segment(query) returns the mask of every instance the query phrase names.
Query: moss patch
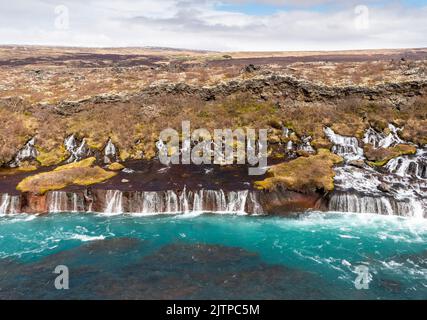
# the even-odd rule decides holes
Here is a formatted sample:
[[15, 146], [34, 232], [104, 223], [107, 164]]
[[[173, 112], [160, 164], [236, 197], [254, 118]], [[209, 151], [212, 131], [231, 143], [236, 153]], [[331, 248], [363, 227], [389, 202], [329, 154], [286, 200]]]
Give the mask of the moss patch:
[[0, 168], [0, 175], [2, 175], [6, 176], [18, 174], [18, 173], [29, 172], [37, 170], [37, 168], [36, 166], [28, 165], [29, 166], [24, 166], [16, 168]]
[[107, 168], [112, 171], [119, 171], [125, 168], [122, 164], [116, 162], [111, 164], [107, 166]]
[[375, 149], [370, 145], [365, 145], [364, 150], [366, 158], [369, 160], [369, 164], [375, 166], [382, 166], [386, 164], [390, 160], [398, 156], [416, 154], [416, 147], [411, 145], [400, 144], [396, 146], [389, 148], [381, 148]]
[[25, 178], [18, 184], [17, 189], [22, 192], [31, 192], [39, 194], [43, 194], [48, 191], [61, 189], [73, 184], [78, 185], [89, 185], [102, 182], [116, 175], [118, 173], [107, 171], [97, 166], [93, 166], [96, 159], [94, 158], [89, 158], [79, 162], [73, 163], [58, 167], [52, 171], [38, 174]]
[[318, 190], [331, 191], [334, 189], [334, 183], [333, 179], [335, 174], [333, 170], [334, 165], [342, 162], [343, 160], [340, 156], [336, 155], [325, 149], [319, 149], [318, 154], [306, 157], [301, 157], [291, 161], [277, 165], [276, 165], [269, 169], [268, 176], [265, 180], [255, 182], [255, 187], [259, 189], [269, 190], [273, 190], [280, 186], [282, 186], [289, 190], [301, 192], [309, 192]]
[[61, 147], [48, 151], [47, 151], [41, 148], [37, 148], [39, 153], [37, 159], [38, 162], [43, 166], [49, 166], [56, 165], [66, 160], [69, 155], [69, 154], [64, 147], [65, 146], [59, 146]]

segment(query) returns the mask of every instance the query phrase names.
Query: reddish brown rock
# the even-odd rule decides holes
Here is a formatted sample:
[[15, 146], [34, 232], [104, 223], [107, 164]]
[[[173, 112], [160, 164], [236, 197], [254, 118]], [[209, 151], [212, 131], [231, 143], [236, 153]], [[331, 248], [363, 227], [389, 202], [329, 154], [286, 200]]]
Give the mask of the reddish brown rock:
[[32, 193], [23, 193], [22, 196], [22, 212], [32, 213], [39, 214], [48, 213], [47, 195], [40, 195]]
[[260, 194], [260, 202], [265, 213], [273, 215], [288, 215], [296, 213], [300, 213], [309, 210], [318, 210], [322, 211], [326, 209], [326, 201], [320, 193], [309, 193], [305, 194], [281, 189], [270, 192], [266, 191]]

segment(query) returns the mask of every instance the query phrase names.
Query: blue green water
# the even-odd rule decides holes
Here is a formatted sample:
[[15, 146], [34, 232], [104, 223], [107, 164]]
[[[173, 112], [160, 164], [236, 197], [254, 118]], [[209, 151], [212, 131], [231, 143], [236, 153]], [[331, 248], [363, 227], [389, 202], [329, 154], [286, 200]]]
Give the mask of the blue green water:
[[[221, 215], [203, 215], [195, 217], [177, 216], [160, 216], [142, 217], [126, 215], [108, 216], [89, 214], [58, 214], [39, 217], [21, 215], [0, 218], [0, 298], [176, 298], [180, 299], [207, 298], [329, 299], [427, 299], [427, 221], [388, 216], [356, 214], [311, 214], [293, 219]], [[56, 264], [64, 264], [70, 267], [70, 290], [61, 292], [52, 288], [52, 272]], [[369, 271], [369, 289], [356, 290], [354, 282], [357, 276], [355, 269], [361, 265], [367, 266]]]

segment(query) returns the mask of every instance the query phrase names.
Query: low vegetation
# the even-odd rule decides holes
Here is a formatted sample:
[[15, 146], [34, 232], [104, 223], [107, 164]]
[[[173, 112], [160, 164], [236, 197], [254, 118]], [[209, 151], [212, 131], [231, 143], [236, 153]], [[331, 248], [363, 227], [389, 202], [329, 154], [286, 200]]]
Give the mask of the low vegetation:
[[271, 167], [267, 173], [268, 177], [264, 180], [255, 182], [255, 188], [263, 190], [274, 190], [279, 187], [283, 187], [289, 190], [303, 192], [322, 190], [325, 191], [332, 191], [334, 188], [334, 175], [333, 166], [342, 162], [342, 158], [325, 149], [320, 149], [316, 155], [305, 157], [300, 157], [294, 160], [276, 165]]
[[412, 145], [400, 144], [393, 147], [387, 148], [379, 148], [375, 149], [370, 145], [365, 145], [364, 149], [366, 158], [368, 159], [370, 164], [376, 166], [382, 166], [386, 164], [390, 160], [396, 157], [404, 155], [411, 155], [416, 153], [416, 147]]
[[[192, 129], [203, 127], [211, 131], [218, 128], [269, 128], [270, 156], [278, 158], [283, 157], [282, 146], [288, 142], [281, 135], [282, 126], [286, 126], [297, 133], [289, 139], [297, 143], [302, 136], [312, 136], [312, 147], [319, 149], [332, 147], [322, 130], [328, 125], [338, 134], [362, 138], [364, 130], [370, 126], [385, 133], [389, 122], [404, 127], [401, 138], [419, 145], [427, 145], [427, 98], [420, 93], [418, 98], [412, 97], [403, 102], [388, 97], [372, 99], [362, 93], [358, 98], [337, 96], [333, 98], [325, 98], [320, 94], [302, 98], [300, 92], [275, 91], [267, 82], [266, 87], [243, 87], [234, 94], [203, 98], [188, 92], [159, 91], [151, 95], [138, 94], [150, 85], [181, 83], [200, 87], [226, 83], [235, 88], [241, 81], [273, 74], [292, 76], [301, 81], [333, 88], [358, 86], [362, 89], [384, 84], [425, 81], [427, 66], [424, 50], [411, 50], [412, 60], [396, 59], [403, 51], [354, 52], [353, 55], [363, 55], [366, 61], [354, 62], [345, 58], [348, 53], [291, 53], [233, 53], [227, 54], [130, 48], [126, 49], [95, 49], [91, 52], [82, 52], [78, 49], [13, 47], [0, 49], [0, 58], [3, 62], [0, 76], [0, 166], [6, 165], [30, 137], [36, 136], [37, 162], [28, 165], [52, 166], [61, 164], [69, 155], [63, 144], [66, 137], [74, 133], [78, 139], [85, 138], [94, 155], [99, 153], [110, 137], [118, 149], [121, 162], [131, 159], [152, 159], [156, 153], [155, 143], [161, 130], [169, 127], [180, 130], [182, 120], [191, 121]], [[100, 95], [126, 97], [121, 101], [86, 100]], [[372, 156], [373, 162], [381, 162], [399, 152], [390, 150], [388, 154]], [[287, 57], [290, 63], [279, 63], [281, 57]], [[308, 62], [302, 62], [300, 57], [309, 57]], [[322, 59], [322, 54], [328, 54], [328, 59]]]
[[94, 166], [96, 159], [92, 157], [78, 162], [65, 165], [58, 167], [51, 171], [37, 174], [28, 177], [24, 179], [18, 184], [17, 189], [22, 192], [30, 192], [38, 194], [43, 194], [49, 191], [62, 189], [70, 185], [80, 185], [85, 186], [99, 183], [115, 176], [116, 172], [106, 171], [98, 166]]
[[116, 163], [112, 163], [107, 166], [108, 170], [115, 171], [119, 171], [125, 168], [122, 164], [115, 162]]

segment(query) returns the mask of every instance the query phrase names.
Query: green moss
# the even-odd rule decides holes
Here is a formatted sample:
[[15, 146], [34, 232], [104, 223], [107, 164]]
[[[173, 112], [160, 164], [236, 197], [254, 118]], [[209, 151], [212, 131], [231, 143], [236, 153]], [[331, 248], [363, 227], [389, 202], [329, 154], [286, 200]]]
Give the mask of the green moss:
[[39, 162], [41, 166], [49, 166], [56, 165], [66, 160], [69, 155], [68, 151], [63, 147], [65, 146], [60, 146], [59, 148], [53, 149], [49, 151], [48, 151], [43, 148], [37, 148], [39, 155], [38, 153], [37, 161]]
[[113, 163], [107, 166], [108, 170], [115, 171], [119, 171], [125, 168], [122, 164], [116, 162], [114, 163]]
[[80, 168], [87, 168], [93, 166], [96, 161], [96, 158], [94, 157], [91, 157], [87, 158], [78, 162], [74, 162], [64, 165], [58, 167], [53, 170], [55, 171], [59, 171], [71, 169]]
[[29, 172], [37, 170], [37, 168], [36, 166], [28, 165], [27, 166], [23, 166], [16, 168], [0, 168], [0, 175], [7, 176], [13, 175], [24, 172]]
[[108, 179], [116, 175], [118, 173], [107, 171], [97, 166], [93, 167], [96, 158], [89, 158], [82, 161], [58, 167], [52, 171], [38, 174], [30, 176], [24, 179], [18, 184], [17, 189], [22, 192], [31, 192], [39, 194], [43, 194], [48, 191], [62, 189], [70, 185], [89, 185], [99, 183]]
[[120, 150], [119, 157], [121, 161], [125, 161], [131, 157], [131, 153], [126, 150]]
[[375, 149], [370, 145], [365, 145], [364, 149], [365, 155], [368, 160], [368, 164], [372, 166], [379, 167], [383, 166], [388, 163], [388, 161], [394, 158], [404, 155], [411, 155], [416, 153], [416, 147], [411, 145], [399, 144], [394, 147], [388, 148], [379, 148]]
[[289, 190], [304, 192], [309, 192], [318, 190], [331, 191], [334, 189], [334, 176], [333, 165], [343, 162], [342, 158], [325, 149], [319, 149], [318, 154], [306, 157], [300, 157], [294, 160], [271, 167], [267, 173], [268, 177], [262, 181], [255, 182], [256, 189], [273, 190], [279, 186], [282, 186]]

